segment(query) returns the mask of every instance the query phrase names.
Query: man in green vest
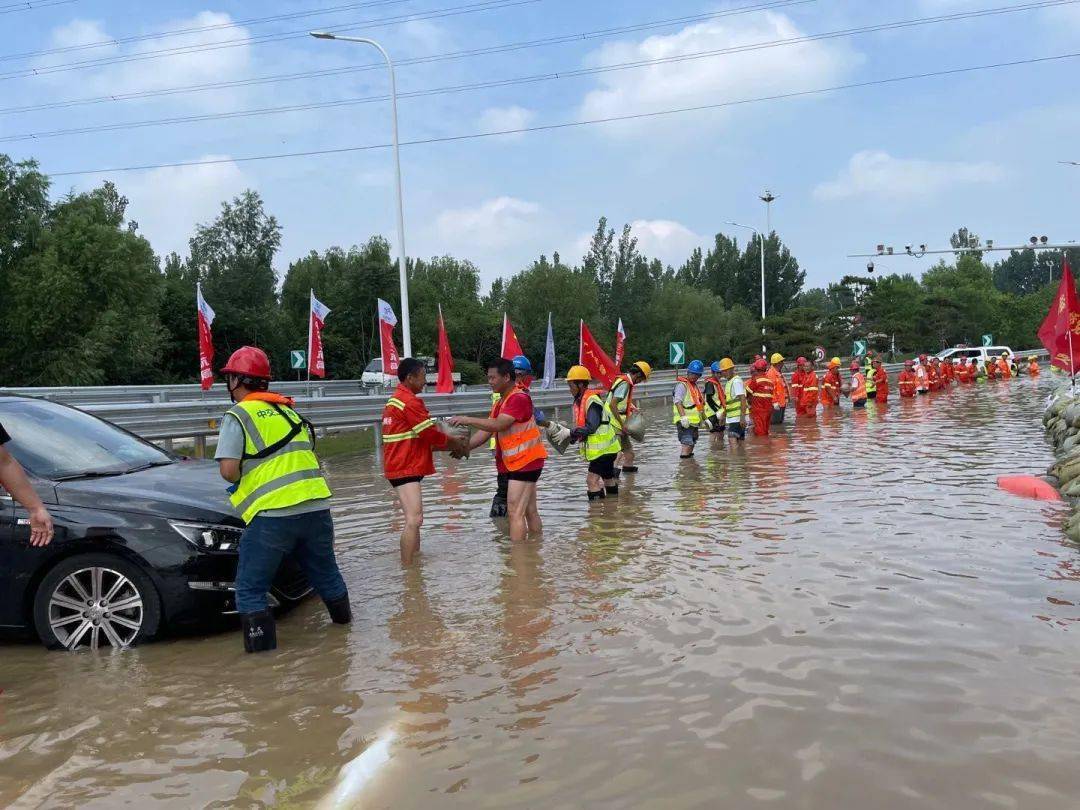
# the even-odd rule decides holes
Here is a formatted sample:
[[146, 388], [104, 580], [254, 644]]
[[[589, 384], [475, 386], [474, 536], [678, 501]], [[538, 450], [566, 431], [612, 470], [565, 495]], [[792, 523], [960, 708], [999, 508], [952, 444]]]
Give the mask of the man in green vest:
[[283, 558], [291, 554], [306, 572], [309, 582], [324, 600], [333, 623], [348, 624], [352, 619], [348, 593], [334, 554], [334, 530], [329, 504], [331, 494], [314, 451], [314, 435], [310, 424], [292, 409], [293, 399], [268, 391], [271, 372], [268, 358], [261, 349], [245, 346], [233, 353], [222, 370], [234, 405], [222, 419], [216, 455], [221, 476], [230, 483], [230, 501], [247, 526], [241, 536], [235, 586], [237, 612], [241, 615], [245, 650], [250, 653], [276, 649], [276, 626], [266, 597]]

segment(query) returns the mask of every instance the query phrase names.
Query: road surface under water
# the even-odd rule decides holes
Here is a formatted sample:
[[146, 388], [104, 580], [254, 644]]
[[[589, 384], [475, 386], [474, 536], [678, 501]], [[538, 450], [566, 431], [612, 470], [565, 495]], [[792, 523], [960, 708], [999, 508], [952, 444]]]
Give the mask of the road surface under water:
[[1050, 379], [984, 385], [800, 424], [732, 449], [705, 441], [691, 462], [679, 462], [667, 411], [654, 404], [640, 473], [616, 499], [589, 508], [584, 497], [582, 462], [568, 456], [551, 462], [541, 481], [542, 541], [511, 547], [503, 527], [487, 518], [494, 473], [487, 457], [447, 465], [424, 485], [428, 508], [422, 562], [403, 572], [397, 557], [399, 515], [370, 453], [330, 462], [341, 558], [358, 619], [349, 630], [331, 626], [316, 599], [281, 620], [276, 653], [245, 657], [238, 633], [164, 642], [116, 654], [58, 654], [29, 645], [0, 647], [0, 805], [55, 807], [323, 806], [508, 808], [646, 807], [923, 808], [1076, 808], [1080, 792], [1080, 551], [1063, 540], [1064, 506], [1017, 499], [995, 489], [996, 474], [1045, 471], [1051, 456], [1038, 419]]

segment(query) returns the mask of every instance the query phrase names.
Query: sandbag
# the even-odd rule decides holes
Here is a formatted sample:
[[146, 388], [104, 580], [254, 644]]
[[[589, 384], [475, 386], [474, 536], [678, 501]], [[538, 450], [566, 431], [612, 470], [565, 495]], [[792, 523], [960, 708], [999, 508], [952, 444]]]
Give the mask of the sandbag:
[[625, 431], [630, 438], [636, 441], [643, 441], [645, 434], [646, 427], [644, 418], [641, 413], [636, 411], [627, 418], [625, 425]]
[[570, 444], [571, 436], [571, 432], [569, 428], [558, 422], [549, 422], [545, 432], [549, 442], [560, 455], [564, 454], [567, 448]]

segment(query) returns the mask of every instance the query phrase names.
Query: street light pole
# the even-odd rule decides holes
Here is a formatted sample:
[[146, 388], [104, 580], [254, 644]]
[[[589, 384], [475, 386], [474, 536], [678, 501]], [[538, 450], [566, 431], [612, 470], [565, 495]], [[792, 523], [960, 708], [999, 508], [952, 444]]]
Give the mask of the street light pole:
[[762, 328], [761, 326], [762, 342], [762, 351], [763, 357], [766, 352], [765, 337], [765, 325], [764, 323], [766, 315], [765, 294], [765, 236], [759, 230], [747, 225], [742, 224], [729, 220], [726, 224], [746, 229], [752, 232], [759, 238], [760, 246], [760, 288], [761, 310]]
[[385, 60], [389, 74], [392, 108], [393, 138], [397, 199], [397, 214], [400, 294], [401, 299], [403, 348], [405, 357], [412, 357], [412, 351], [409, 307], [403, 202], [402, 178], [399, 143], [397, 100], [395, 73], [393, 63], [389, 54], [377, 41], [368, 38], [344, 36], [326, 32], [309, 32], [313, 38], [365, 44], [370, 45], [378, 50]]

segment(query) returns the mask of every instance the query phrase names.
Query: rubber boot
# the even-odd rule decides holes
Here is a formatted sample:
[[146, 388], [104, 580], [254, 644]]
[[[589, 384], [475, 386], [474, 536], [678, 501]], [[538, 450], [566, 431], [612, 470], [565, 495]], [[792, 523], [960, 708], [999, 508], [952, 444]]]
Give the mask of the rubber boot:
[[587, 491], [588, 498], [589, 502], [596, 500], [601, 500], [605, 498], [605, 490], [600, 490], [595, 492]]
[[637, 473], [639, 470], [638, 466], [630, 466], [624, 465], [621, 469], [622, 472], [631, 473]]
[[352, 615], [351, 606], [348, 594], [344, 596], [324, 602], [333, 623], [338, 624], [350, 624], [352, 621]]
[[242, 629], [245, 652], [250, 653], [270, 651], [277, 648], [276, 627], [273, 615], [268, 609], [254, 613], [242, 614]]
[[613, 485], [605, 485], [605, 492], [607, 496], [617, 496], [619, 492], [619, 484]]

